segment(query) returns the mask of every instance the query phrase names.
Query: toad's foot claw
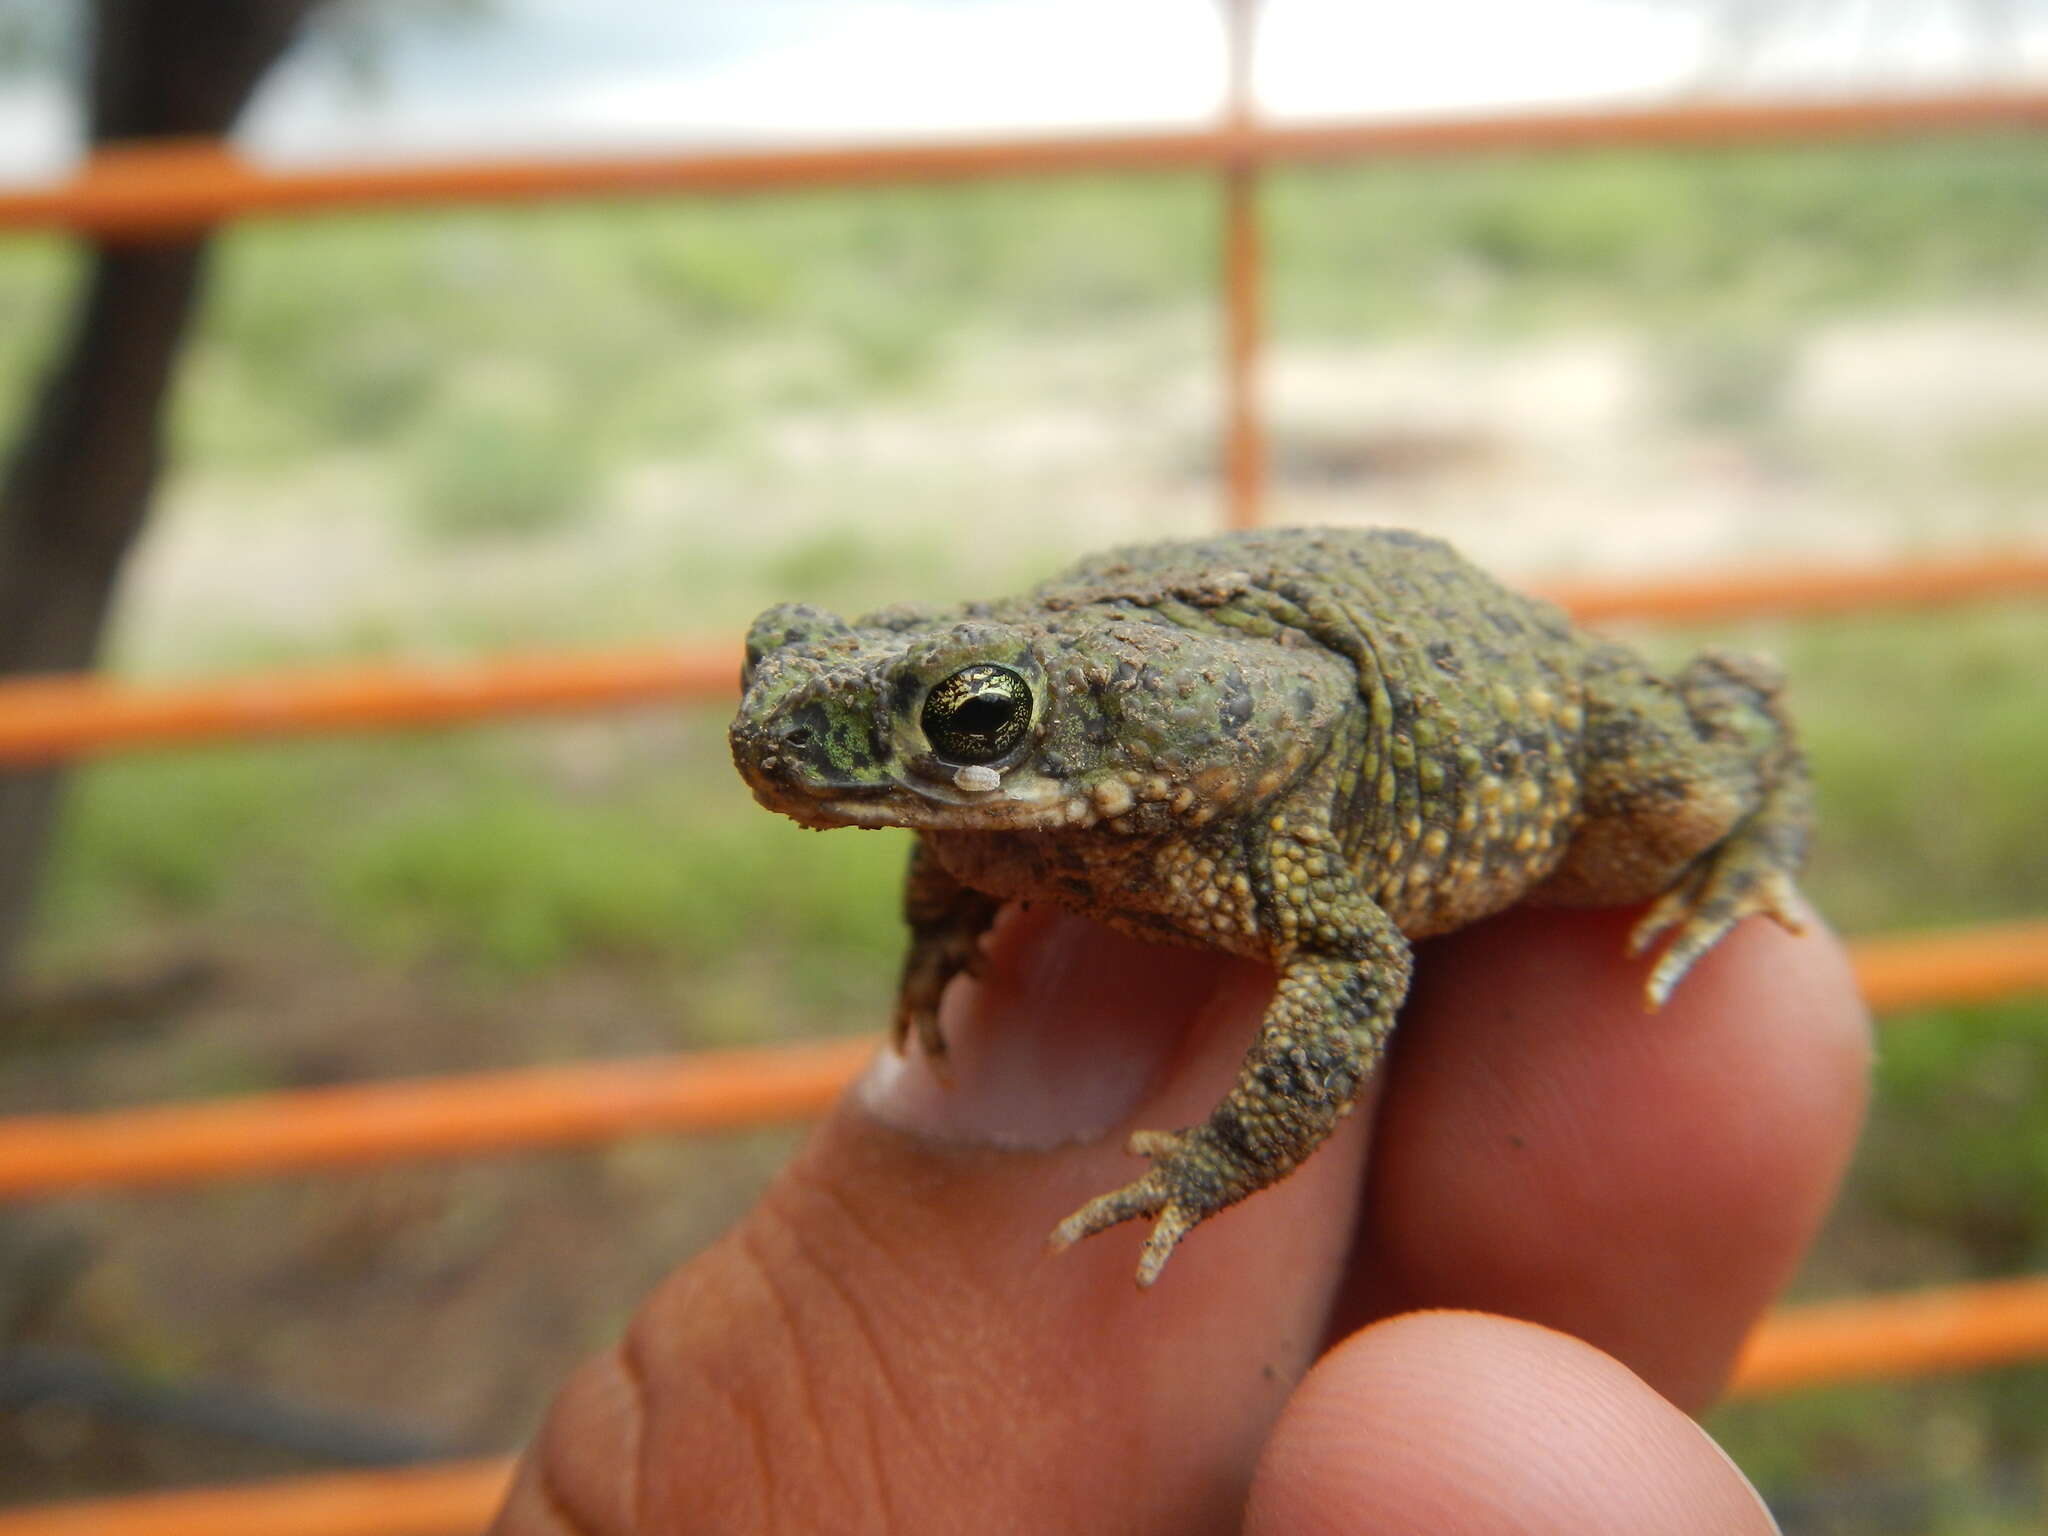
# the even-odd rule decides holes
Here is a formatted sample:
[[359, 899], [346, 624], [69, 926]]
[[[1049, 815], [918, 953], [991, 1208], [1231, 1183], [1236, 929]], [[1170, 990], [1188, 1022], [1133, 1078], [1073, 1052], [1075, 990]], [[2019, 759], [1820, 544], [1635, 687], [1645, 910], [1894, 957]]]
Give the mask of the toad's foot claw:
[[925, 1058], [933, 1074], [943, 1084], [951, 1084], [951, 1071], [947, 1043], [939, 1024], [936, 1006], [918, 1006], [907, 998], [899, 1002], [892, 1022], [891, 1041], [893, 1049], [900, 1055], [906, 1051], [910, 1039], [914, 1034], [921, 1055]]
[[1698, 903], [1705, 880], [1705, 864], [1695, 864], [1683, 872], [1676, 883], [1657, 898], [1633, 927], [1627, 942], [1627, 952], [1631, 957], [1643, 955], [1671, 928], [1691, 915]]
[[1053, 1251], [1061, 1251], [1081, 1240], [1135, 1217], [1157, 1217], [1143, 1249], [1135, 1280], [1142, 1289], [1155, 1283], [1181, 1237], [1226, 1202], [1215, 1200], [1213, 1175], [1205, 1177], [1187, 1155], [1189, 1134], [1139, 1130], [1129, 1138], [1128, 1150], [1157, 1160], [1143, 1177], [1109, 1194], [1095, 1198], [1056, 1226], [1048, 1242]]
[[948, 1078], [946, 1041], [939, 1025], [939, 1006], [947, 986], [956, 975], [980, 976], [983, 966], [976, 934], [960, 928], [914, 946], [906, 960], [891, 1030], [892, 1045], [900, 1055], [913, 1035], [937, 1076], [944, 1080]]
[[1628, 947], [1630, 955], [1642, 954], [1674, 926], [1677, 932], [1655, 965], [1645, 986], [1649, 1007], [1660, 1008], [1691, 966], [1746, 916], [1768, 915], [1793, 934], [1805, 931], [1799, 901], [1790, 876], [1782, 868], [1745, 858], [1739, 844], [1714, 854], [1686, 874], [1651, 906], [1631, 932]]

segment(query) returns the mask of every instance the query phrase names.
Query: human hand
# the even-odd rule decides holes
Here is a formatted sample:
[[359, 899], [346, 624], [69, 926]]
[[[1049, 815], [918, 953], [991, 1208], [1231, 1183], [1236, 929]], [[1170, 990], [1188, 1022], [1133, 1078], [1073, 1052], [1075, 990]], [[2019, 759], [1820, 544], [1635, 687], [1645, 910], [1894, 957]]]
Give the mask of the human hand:
[[1297, 1174], [1197, 1229], [1151, 1292], [1130, 1285], [1142, 1222], [1049, 1255], [1044, 1234], [1083, 1200], [1132, 1176], [1121, 1143], [1131, 1129], [1193, 1123], [1224, 1092], [1265, 1006], [1271, 974], [1217, 954], [1150, 948], [1042, 909], [1009, 915], [993, 934], [986, 976], [949, 994], [950, 1088], [914, 1057], [883, 1056], [736, 1229], [656, 1289], [617, 1348], [572, 1377], [523, 1462], [497, 1536], [650, 1536], [721, 1531], [1402, 1533], [1747, 1536], [1773, 1527], [1743, 1478], [1686, 1415], [1712, 1398], [1745, 1334], [1799, 1259], [1845, 1165], [1863, 1105], [1869, 1034], [1834, 940], [1749, 921], [1703, 961], [1660, 1014], [1643, 1011], [1641, 966], [1623, 959], [1626, 914], [1519, 911], [1428, 945], [1380, 1087]]

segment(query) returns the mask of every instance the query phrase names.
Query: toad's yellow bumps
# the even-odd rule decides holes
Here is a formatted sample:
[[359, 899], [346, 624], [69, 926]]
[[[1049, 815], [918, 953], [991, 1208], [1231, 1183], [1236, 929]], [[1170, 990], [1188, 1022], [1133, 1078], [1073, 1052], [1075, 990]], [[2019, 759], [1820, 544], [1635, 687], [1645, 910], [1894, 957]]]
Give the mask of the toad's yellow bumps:
[[1049, 899], [1128, 932], [1253, 955], [1277, 966], [1281, 982], [1234, 1088], [1202, 1125], [1133, 1138], [1153, 1164], [1142, 1178], [1083, 1207], [1053, 1234], [1061, 1246], [1134, 1216], [1156, 1220], [1138, 1274], [1149, 1284], [1190, 1227], [1292, 1171], [1346, 1114], [1382, 1050], [1409, 981], [1409, 940], [1452, 929], [1522, 900], [1600, 906], [1656, 901], [1635, 935], [1638, 948], [1675, 929], [1647, 984], [1654, 1003], [1743, 915], [1785, 915], [1809, 826], [1808, 782], [1766, 665], [1711, 653], [1665, 678], [1627, 647], [1577, 631], [1556, 608], [1503, 588], [1440, 542], [1397, 530], [1264, 532], [1109, 551], [1018, 597], [942, 610], [889, 609], [852, 623], [798, 604], [772, 608], [749, 631], [743, 702], [730, 734], [737, 766], [761, 801], [806, 825], [916, 828], [905, 904], [912, 935], [895, 1027], [938, 1054], [937, 1003], [1004, 899]]

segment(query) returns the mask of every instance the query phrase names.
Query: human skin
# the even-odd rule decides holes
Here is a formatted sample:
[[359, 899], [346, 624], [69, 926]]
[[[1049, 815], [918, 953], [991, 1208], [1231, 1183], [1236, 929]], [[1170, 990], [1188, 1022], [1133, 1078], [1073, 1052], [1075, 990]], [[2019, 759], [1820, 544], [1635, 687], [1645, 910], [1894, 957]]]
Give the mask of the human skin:
[[982, 979], [956, 984], [945, 1003], [953, 1082], [940, 1086], [917, 1056], [882, 1058], [733, 1231], [658, 1287], [613, 1349], [571, 1378], [526, 1457], [494, 1530], [502, 1536], [666, 1536], [679, 1532], [864, 1531], [1376, 1533], [1762, 1533], [1773, 1528], [1747, 1483], [1686, 1415], [1711, 1402], [1741, 1342], [1809, 1242], [1847, 1159], [1864, 1103], [1869, 1030], [1839, 946], [1817, 925], [1802, 938], [1752, 920], [1705, 958], [1659, 1014], [1643, 1010], [1641, 966], [1622, 957], [1627, 913], [1518, 911], [1423, 946], [1416, 985], [1379, 1086], [1322, 1153], [1285, 1182], [1202, 1228], [1150, 1293], [1129, 1284], [1136, 1233], [1049, 1255], [1041, 1233], [1075, 1199], [1125, 1173], [1128, 1130], [1197, 1118], [1231, 1077], [1272, 986], [1269, 971], [1215, 954], [1152, 947], [1037, 909], [999, 924]]

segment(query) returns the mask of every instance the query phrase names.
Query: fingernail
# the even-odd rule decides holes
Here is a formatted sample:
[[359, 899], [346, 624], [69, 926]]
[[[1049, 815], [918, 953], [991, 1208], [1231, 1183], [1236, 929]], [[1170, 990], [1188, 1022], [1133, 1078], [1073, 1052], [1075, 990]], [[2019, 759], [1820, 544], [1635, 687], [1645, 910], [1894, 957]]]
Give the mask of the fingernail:
[[912, 1040], [902, 1053], [884, 1050], [856, 1090], [868, 1113], [899, 1129], [952, 1142], [1036, 1150], [1097, 1138], [1125, 1123], [1168, 1074], [1224, 971], [1217, 956], [1139, 943], [1077, 918], [1041, 908], [1007, 915], [990, 938], [983, 977], [954, 981], [940, 1010], [948, 1051], [943, 1079]]

